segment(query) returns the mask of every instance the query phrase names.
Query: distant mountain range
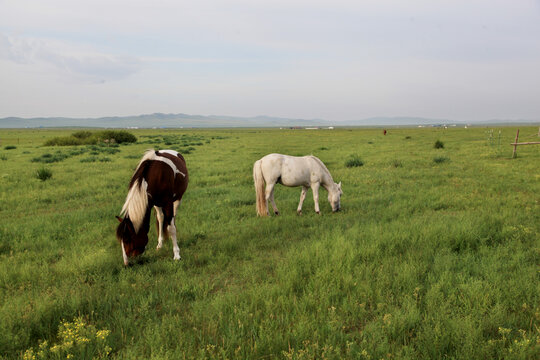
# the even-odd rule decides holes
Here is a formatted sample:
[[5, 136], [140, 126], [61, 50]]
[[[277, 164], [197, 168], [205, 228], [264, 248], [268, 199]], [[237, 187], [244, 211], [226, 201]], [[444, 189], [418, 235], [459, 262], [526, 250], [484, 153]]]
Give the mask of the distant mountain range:
[[84, 118], [49, 117], [28, 118], [10, 117], [0, 119], [0, 128], [55, 128], [59, 127], [108, 128], [208, 128], [231, 127], [319, 127], [340, 126], [395, 126], [464, 125], [468, 124], [477, 125], [531, 124], [540, 123], [540, 120], [492, 120], [472, 122], [456, 121], [444, 119], [433, 119], [417, 117], [374, 117], [360, 120], [342, 121], [332, 121], [320, 119], [294, 119], [265, 116], [247, 117], [218, 116], [214, 115], [206, 116], [199, 115], [154, 113], [143, 115], [116, 117]]

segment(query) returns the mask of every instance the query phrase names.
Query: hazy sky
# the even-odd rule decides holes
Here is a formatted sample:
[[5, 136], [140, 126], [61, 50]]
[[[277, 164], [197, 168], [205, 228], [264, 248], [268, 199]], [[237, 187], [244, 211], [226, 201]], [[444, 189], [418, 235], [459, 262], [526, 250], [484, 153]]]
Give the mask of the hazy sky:
[[469, 121], [489, 119], [540, 119], [540, 0], [359, 0], [355, 1], [281, 0], [144, 0], [0, 0], [0, 116], [57, 116], [80, 117], [117, 116], [159, 112], [210, 115], [254, 116], [258, 115], [335, 120], [352, 120], [375, 116], [417, 116]]

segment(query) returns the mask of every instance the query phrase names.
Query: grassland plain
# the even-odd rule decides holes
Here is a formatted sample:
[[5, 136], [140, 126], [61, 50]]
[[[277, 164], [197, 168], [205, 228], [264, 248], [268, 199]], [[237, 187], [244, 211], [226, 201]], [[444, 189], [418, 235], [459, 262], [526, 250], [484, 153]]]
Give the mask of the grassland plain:
[[[385, 137], [380, 129], [295, 130], [246, 129], [232, 130], [134, 130], [138, 143], [118, 146], [43, 147], [47, 139], [72, 134], [70, 130], [0, 130], [0, 357], [158, 359], [248, 358], [327, 359], [531, 359], [540, 357], [540, 227], [540, 146], [519, 147], [517, 159], [510, 159], [515, 127], [500, 128], [502, 142], [494, 141], [490, 128], [448, 129], [390, 129]], [[185, 153], [191, 180], [177, 219], [182, 261], [173, 261], [170, 241], [157, 253], [155, 226], [146, 253], [132, 266], [125, 268], [114, 232], [132, 171], [146, 148], [173, 148]], [[342, 213], [332, 214], [324, 191], [320, 197], [322, 216], [315, 215], [310, 191], [301, 217], [295, 212], [301, 189], [276, 186], [276, 200], [281, 216], [257, 219], [252, 174], [252, 162], [273, 151], [293, 155], [315, 154], [326, 164], [336, 181], [343, 181]], [[523, 137], [536, 135], [538, 128], [520, 128]], [[363, 166], [346, 167], [347, 158], [361, 159]], [[53, 175], [42, 182], [36, 175], [41, 168]], [[435, 149], [437, 139], [445, 146]]]

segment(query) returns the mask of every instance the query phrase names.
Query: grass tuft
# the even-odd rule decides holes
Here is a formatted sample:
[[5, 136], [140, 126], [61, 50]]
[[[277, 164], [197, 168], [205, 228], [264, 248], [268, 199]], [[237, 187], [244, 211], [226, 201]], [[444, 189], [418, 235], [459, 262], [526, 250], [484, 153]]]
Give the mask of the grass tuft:
[[433, 158], [433, 162], [437, 164], [444, 163], [449, 161], [451, 160], [447, 157], [441, 156], [437, 157], [435, 157]]
[[52, 171], [44, 167], [43, 167], [39, 169], [38, 168], [36, 175], [37, 179], [42, 180], [40, 181], [45, 181], [51, 178], [52, 176]]
[[360, 167], [364, 165], [364, 163], [362, 159], [357, 155], [350, 155], [348, 159], [346, 160], [345, 165], [347, 167]]
[[434, 148], [439, 149], [445, 148], [444, 147], [444, 143], [442, 141], [438, 140], [434, 143]]

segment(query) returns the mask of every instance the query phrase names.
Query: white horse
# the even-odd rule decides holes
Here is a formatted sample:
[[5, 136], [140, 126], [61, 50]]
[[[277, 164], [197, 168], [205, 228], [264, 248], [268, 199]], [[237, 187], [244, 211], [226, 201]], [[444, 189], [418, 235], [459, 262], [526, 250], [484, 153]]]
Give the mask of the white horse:
[[260, 216], [268, 216], [268, 201], [271, 202], [275, 214], [280, 215], [274, 200], [274, 186], [277, 182], [290, 187], [302, 186], [302, 190], [298, 207], [297, 212], [300, 216], [302, 213], [302, 205], [305, 198], [308, 187], [311, 187], [313, 193], [315, 212], [320, 215], [318, 200], [318, 191], [321, 184], [328, 192], [328, 200], [332, 207], [332, 212], [340, 211], [340, 196], [342, 195], [341, 182], [337, 185], [333, 180], [331, 174], [321, 160], [314, 156], [310, 155], [301, 157], [297, 157], [279, 154], [269, 154], [254, 163], [253, 174], [256, 192], [256, 200], [257, 214]]

